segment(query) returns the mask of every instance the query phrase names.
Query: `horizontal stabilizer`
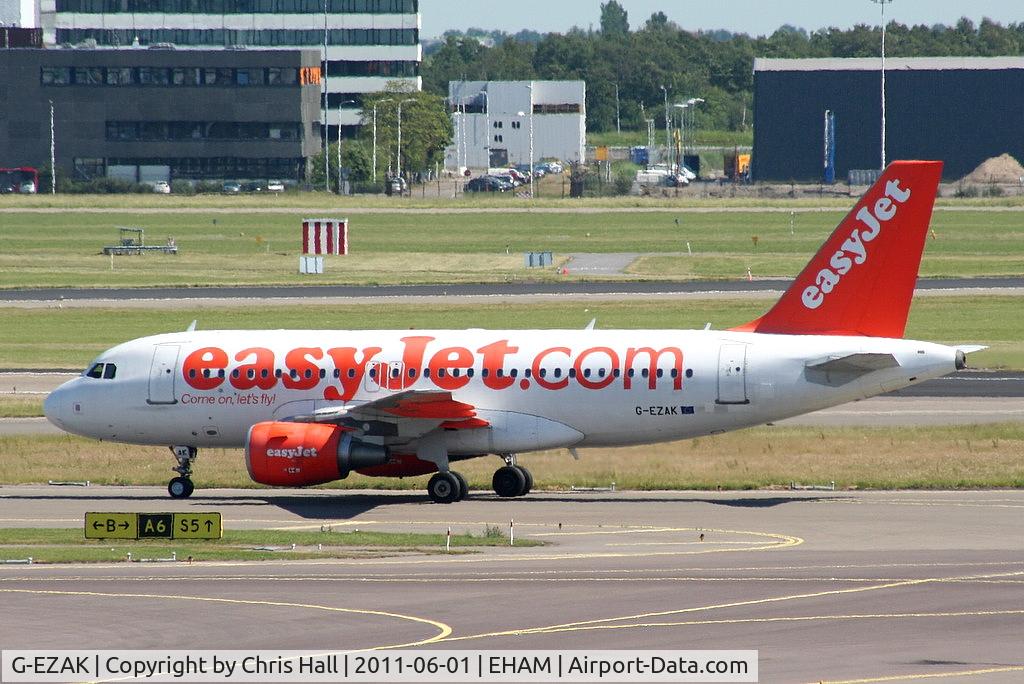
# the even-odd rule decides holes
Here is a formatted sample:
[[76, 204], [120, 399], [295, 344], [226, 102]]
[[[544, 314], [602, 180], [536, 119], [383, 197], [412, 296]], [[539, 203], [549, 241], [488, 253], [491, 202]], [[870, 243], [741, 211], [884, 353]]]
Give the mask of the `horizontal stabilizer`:
[[899, 363], [892, 354], [884, 353], [855, 353], [844, 355], [835, 355], [806, 363], [806, 369], [813, 371], [851, 375], [857, 376], [880, 370], [899, 367]]

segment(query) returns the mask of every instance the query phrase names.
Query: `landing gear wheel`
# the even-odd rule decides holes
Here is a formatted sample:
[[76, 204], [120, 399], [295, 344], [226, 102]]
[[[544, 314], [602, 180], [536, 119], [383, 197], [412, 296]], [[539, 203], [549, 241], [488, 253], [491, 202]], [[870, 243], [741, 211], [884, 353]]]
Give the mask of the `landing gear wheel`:
[[168, 492], [171, 497], [177, 499], [182, 499], [190, 497], [194, 490], [194, 485], [190, 479], [183, 477], [175, 477], [169, 481], [168, 488]]
[[459, 482], [460, 488], [460, 494], [458, 498], [460, 501], [466, 498], [468, 494], [468, 483], [463, 475], [459, 473], [454, 471], [450, 471], [450, 474], [454, 476]]
[[492, 478], [492, 485], [494, 490], [499, 496], [508, 498], [512, 497], [521, 496], [526, 490], [527, 481], [522, 469], [514, 466], [504, 466], [496, 470]]
[[194, 486], [191, 480], [192, 466], [198, 454], [196, 447], [178, 445], [169, 447], [179, 465], [171, 469], [180, 475], [170, 480], [168, 484], [168, 492], [172, 498], [178, 499], [190, 497], [194, 490]]
[[460, 499], [462, 489], [460, 480], [451, 472], [437, 473], [430, 478], [427, 487], [429, 496], [436, 503], [451, 503]]
[[524, 476], [525, 482], [525, 487], [520, 496], [524, 496], [530, 492], [534, 483], [533, 477], [529, 470], [523, 466], [519, 465], [513, 466], [522, 472]]

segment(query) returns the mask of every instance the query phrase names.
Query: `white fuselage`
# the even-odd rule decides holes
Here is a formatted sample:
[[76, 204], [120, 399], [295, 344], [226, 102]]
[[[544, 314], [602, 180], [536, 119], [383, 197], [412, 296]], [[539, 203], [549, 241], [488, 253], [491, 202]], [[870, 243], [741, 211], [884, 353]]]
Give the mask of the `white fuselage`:
[[[46, 415], [64, 430], [100, 439], [142, 444], [241, 447], [252, 424], [309, 414], [318, 409], [355, 406], [398, 391], [446, 389], [490, 424], [487, 428], [445, 431], [446, 446], [451, 456], [517, 452], [562, 447], [616, 446], [658, 442], [716, 433], [761, 424], [886, 392], [955, 371], [956, 348], [909, 340], [864, 337], [772, 335], [723, 331], [613, 330], [279, 331], [194, 331], [145, 337], [115, 347], [97, 357], [96, 363], [114, 364], [113, 378], [81, 376], [61, 386], [46, 400]], [[851, 354], [892, 354], [899, 366], [851, 375], [808, 372], [809, 365]], [[398, 449], [416, 447], [398, 435], [381, 440]]]

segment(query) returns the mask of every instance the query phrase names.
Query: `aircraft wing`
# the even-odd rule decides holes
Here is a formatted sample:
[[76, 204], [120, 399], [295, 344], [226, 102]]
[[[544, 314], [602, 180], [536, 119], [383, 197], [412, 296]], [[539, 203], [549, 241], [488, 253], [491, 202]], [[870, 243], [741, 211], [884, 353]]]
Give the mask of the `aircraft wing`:
[[410, 438], [420, 436], [437, 428], [458, 430], [467, 429], [487, 428], [491, 424], [478, 417], [474, 406], [455, 400], [450, 391], [438, 390], [408, 390], [350, 407], [333, 407], [317, 410], [313, 414], [293, 417], [288, 420], [300, 422], [332, 423], [356, 428], [366, 434]]

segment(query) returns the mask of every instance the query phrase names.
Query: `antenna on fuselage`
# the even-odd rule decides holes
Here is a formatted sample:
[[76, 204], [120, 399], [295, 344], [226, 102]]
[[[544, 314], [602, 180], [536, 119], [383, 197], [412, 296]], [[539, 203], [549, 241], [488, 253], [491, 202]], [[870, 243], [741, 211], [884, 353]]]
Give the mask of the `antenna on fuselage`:
[[187, 326], [186, 332], [191, 332], [196, 330], [197, 323], [197, 319], [192, 321], [188, 327]]
[[596, 318], [594, 318], [590, 320], [590, 322], [585, 326], [584, 330], [592, 330], [595, 328], [596, 322]]

